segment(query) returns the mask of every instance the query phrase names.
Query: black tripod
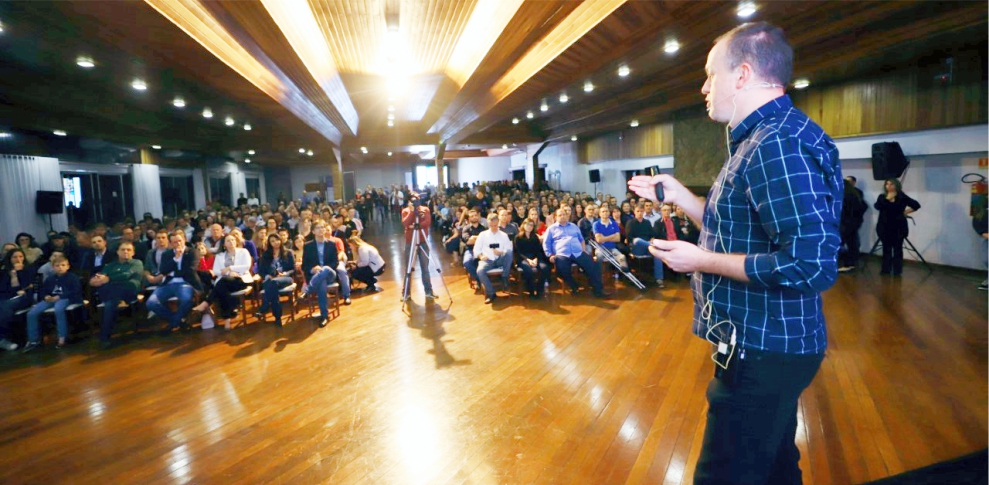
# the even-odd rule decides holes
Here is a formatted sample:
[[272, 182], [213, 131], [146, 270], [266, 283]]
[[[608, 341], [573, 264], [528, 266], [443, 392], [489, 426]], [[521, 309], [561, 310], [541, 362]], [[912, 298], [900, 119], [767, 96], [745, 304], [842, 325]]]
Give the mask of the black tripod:
[[[933, 269], [907, 237], [904, 238], [904, 243], [906, 251], [916, 257], [931, 273]], [[882, 250], [882, 239], [878, 237], [875, 243], [869, 253], [871, 255], [875, 254], [877, 250]], [[915, 220], [911, 217], [906, 217], [911, 221], [916, 225]]]

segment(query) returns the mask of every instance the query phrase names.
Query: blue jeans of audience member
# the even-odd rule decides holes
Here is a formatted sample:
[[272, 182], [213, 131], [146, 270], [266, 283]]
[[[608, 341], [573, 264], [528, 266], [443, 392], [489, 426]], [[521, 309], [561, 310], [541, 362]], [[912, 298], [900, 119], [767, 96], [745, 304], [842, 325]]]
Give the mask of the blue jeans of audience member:
[[0, 300], [0, 339], [5, 339], [9, 337], [10, 329], [10, 322], [13, 320], [15, 312], [28, 308], [34, 303], [29, 294], [24, 295], [5, 300]]
[[486, 295], [490, 297], [495, 296], [496, 292], [491, 281], [488, 272], [497, 269], [503, 270], [502, 279], [507, 288], [513, 257], [512, 252], [508, 252], [493, 260], [487, 260], [479, 261], [477, 265], [477, 279], [484, 289]]
[[588, 254], [581, 252], [579, 255], [566, 257], [557, 255], [555, 259], [555, 265], [557, 273], [574, 292], [578, 289], [578, 285], [572, 274], [572, 265], [576, 264], [585, 271], [591, 284], [594, 294], [598, 295], [603, 293], [602, 275], [599, 267]]
[[424, 289], [424, 293], [427, 295], [433, 295], [433, 289], [431, 283], [431, 275], [429, 272], [429, 263], [430, 265], [429, 254], [430, 254], [428, 245], [424, 242], [420, 242], [418, 246], [418, 251], [417, 256], [421, 279]]
[[67, 338], [69, 333], [66, 308], [72, 303], [68, 300], [61, 299], [55, 302], [48, 302], [43, 300], [34, 305], [27, 315], [27, 320], [28, 342], [40, 343], [41, 339], [41, 331], [39, 319], [40, 315], [46, 310], [50, 308], [54, 308], [57, 331], [59, 338]]
[[325, 319], [329, 319], [328, 306], [328, 286], [337, 281], [337, 271], [332, 271], [327, 268], [324, 268], [312, 277], [308, 284], [308, 293], [316, 295], [320, 311], [320, 318]]
[[[542, 294], [544, 290], [544, 285], [551, 275], [551, 269], [549, 264], [544, 260], [538, 259], [535, 267], [531, 265], [525, 258], [522, 258], [519, 264], [527, 291]], [[538, 270], [538, 279], [534, 278]]]
[[463, 265], [467, 271], [469, 276], [475, 280], [477, 280], [478, 276], [477, 273], [478, 261], [473, 255], [471, 249], [467, 249], [463, 255]]
[[293, 278], [289, 276], [271, 278], [264, 280], [262, 284], [263, 291], [262, 302], [260, 310], [262, 314], [270, 310], [276, 319], [280, 320], [282, 316], [282, 307], [279, 298], [279, 291], [287, 287], [293, 283]]
[[107, 283], [100, 287], [96, 290], [101, 302], [104, 306], [100, 326], [100, 340], [104, 342], [108, 342], [113, 332], [118, 313], [118, 304], [122, 301], [129, 303], [137, 299], [137, 292], [132, 287], [111, 283]]
[[663, 263], [661, 259], [654, 256], [649, 252], [648, 248], [650, 245], [648, 241], [640, 238], [635, 238], [631, 247], [631, 252], [637, 256], [652, 256], [654, 264], [653, 270], [654, 279], [662, 281], [664, 278], [664, 274]]
[[346, 264], [341, 262], [338, 267], [336, 271], [337, 276], [337, 280], [340, 284], [341, 293], [341, 297], [345, 299], [350, 298], [351, 294], [350, 277], [346, 269]]
[[[152, 294], [148, 300], [146, 306], [148, 310], [167, 320], [172, 328], [176, 328], [180, 326], [181, 320], [187, 316], [193, 305], [193, 300], [195, 292], [193, 287], [185, 283], [170, 283], [158, 287]], [[173, 312], [167, 307], [167, 301], [174, 297], [178, 299], [177, 311]]]
[[695, 470], [694, 483], [698, 485], [731, 484], [800, 484], [799, 452], [795, 442], [798, 397], [812, 381], [822, 362], [824, 354], [801, 355], [736, 349], [736, 354], [725, 370], [715, 366], [715, 376], [708, 385], [707, 396], [709, 407], [701, 452]]

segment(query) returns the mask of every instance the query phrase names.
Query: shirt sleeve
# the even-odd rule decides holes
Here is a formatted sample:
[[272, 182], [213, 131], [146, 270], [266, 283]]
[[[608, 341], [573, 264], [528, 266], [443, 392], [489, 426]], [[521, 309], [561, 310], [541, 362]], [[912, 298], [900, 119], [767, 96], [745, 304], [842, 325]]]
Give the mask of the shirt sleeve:
[[[762, 254], [749, 254], [745, 261], [745, 271], [752, 284], [768, 287], [787, 287], [806, 293], [821, 292], [832, 286], [837, 276], [836, 256], [840, 242], [837, 216], [840, 212], [843, 186], [832, 188], [821, 163], [803, 148], [797, 139], [777, 135], [765, 140], [753, 155], [744, 172], [748, 186], [746, 193], [752, 207], [758, 214], [758, 222], [769, 237], [775, 251]], [[829, 156], [838, 157], [834, 150]]]

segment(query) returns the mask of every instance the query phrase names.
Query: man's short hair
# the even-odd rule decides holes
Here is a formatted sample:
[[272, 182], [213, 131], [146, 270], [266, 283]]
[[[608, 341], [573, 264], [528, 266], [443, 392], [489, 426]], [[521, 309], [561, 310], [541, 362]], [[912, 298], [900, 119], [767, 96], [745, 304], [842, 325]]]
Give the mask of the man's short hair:
[[175, 230], [169, 234], [169, 239], [171, 239], [171, 237], [180, 237], [184, 242], [186, 239], [185, 230], [178, 229], [180, 230]]
[[498, 220], [499, 216], [497, 213], [491, 212], [487, 217], [488, 221], [494, 221]]
[[134, 245], [132, 242], [126, 241], [122, 241], [124, 242], [119, 243], [117, 247], [117, 249], [118, 249], [124, 246], [129, 246], [133, 249], [134, 249]]
[[769, 82], [785, 85], [789, 84], [792, 75], [793, 63], [793, 50], [786, 38], [783, 30], [767, 22], [752, 22], [742, 24], [719, 37], [715, 40], [715, 44], [723, 40], [727, 40], [726, 49], [726, 61], [732, 70], [746, 62], [752, 66], [756, 75]]

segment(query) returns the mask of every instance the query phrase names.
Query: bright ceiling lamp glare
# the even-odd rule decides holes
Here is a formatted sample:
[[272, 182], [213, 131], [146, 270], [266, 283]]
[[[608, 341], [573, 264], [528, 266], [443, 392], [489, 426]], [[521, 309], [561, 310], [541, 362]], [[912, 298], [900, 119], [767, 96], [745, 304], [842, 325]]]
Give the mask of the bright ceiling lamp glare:
[[147, 90], [147, 85], [144, 80], [138, 79], [134, 79], [131, 84], [131, 87], [135, 90], [139, 91], [143, 91]]
[[76, 64], [80, 67], [88, 69], [95, 67], [95, 62], [91, 57], [85, 56], [78, 56], [76, 62]]
[[543, 100], [539, 108], [541, 112], [545, 112], [548, 111], [549, 107], [546, 101], [544, 100]]
[[810, 84], [809, 80], [804, 78], [802, 78], [794, 81], [793, 86], [795, 89], [803, 89], [807, 88]]
[[7, 132], [0, 132], [0, 139], [4, 139], [11, 138], [13, 135], [11, 133]]
[[394, 127], [394, 121], [392, 120], [388, 120], [387, 122], [387, 126], [390, 127]]
[[252, 126], [249, 124], [245, 123], [243, 126], [243, 129], [246, 131], [250, 131], [252, 130]]
[[568, 95], [564, 92], [565, 93], [561, 93], [559, 97], [559, 102], [562, 103], [566, 103], [570, 100], [569, 99]]
[[233, 126], [235, 123], [234, 119], [230, 118], [232, 117], [227, 117], [225, 120], [224, 124], [227, 126]]
[[395, 109], [393, 105], [389, 105], [387, 109], [388, 112], [394, 112]]
[[390, 158], [393, 154], [393, 152], [389, 151], [388, 153], [387, 151], [387, 154]]
[[570, 139], [571, 141], [576, 142], [578, 139], [577, 135], [572, 135]]
[[367, 150], [366, 146], [361, 146], [360, 149], [362, 153], [367, 154], [368, 152], [368, 148]]
[[310, 150], [306, 152], [307, 156], [312, 157], [314, 153], [312, 150]]
[[183, 108], [187, 105], [183, 98], [179, 97], [175, 97], [173, 101], [172, 102], [173, 106], [177, 108]]
[[244, 162], [247, 164], [250, 164], [251, 163], [251, 159], [249, 158], [245, 158]]
[[394, 120], [395, 118], [394, 114], [388, 114], [387, 117], [388, 120]]
[[67, 136], [67, 134], [65, 131], [61, 130], [54, 130], [53, 133], [54, 135], [62, 137]]
[[508, 145], [507, 144], [503, 144], [502, 147], [502, 149], [508, 149]]
[[204, 118], [209, 119], [213, 117], [213, 114], [210, 108], [209, 109], [208, 107], [203, 109], [202, 115]]
[[594, 90], [594, 86], [590, 80], [586, 81], [585, 82], [583, 86], [583, 90], [585, 93], [589, 93], [593, 91]]
[[160, 150], [161, 149], [161, 145], [151, 145], [152, 149], [156, 150]]
[[674, 39], [666, 41], [663, 48], [664, 52], [668, 54], [674, 54], [679, 50], [680, 46], [679, 42]]
[[306, 149], [304, 148], [299, 148], [298, 152], [301, 154], [305, 153], [306, 151]]
[[4, 24], [1, 21], [0, 23], [0, 33], [3, 33], [5, 28]]
[[512, 120], [512, 124], [519, 124], [520, 121], [519, 118], [515, 117]]
[[619, 77], [627, 77], [630, 73], [630, 69], [627, 65], [623, 65], [618, 68], [618, 69], [617, 73]]
[[630, 127], [632, 127], [634, 128], [639, 126], [639, 122], [637, 119], [633, 119], [630, 123]]
[[251, 155], [255, 155], [255, 150], [248, 150], [248, 154]]
[[532, 119], [534, 118], [534, 114], [532, 111], [528, 111], [530, 112], [527, 112], [526, 117], [528, 119]]
[[747, 18], [754, 14], [757, 8], [754, 2], [750, 1], [741, 1], [738, 6], [736, 13], [738, 17], [743, 18]]

